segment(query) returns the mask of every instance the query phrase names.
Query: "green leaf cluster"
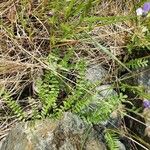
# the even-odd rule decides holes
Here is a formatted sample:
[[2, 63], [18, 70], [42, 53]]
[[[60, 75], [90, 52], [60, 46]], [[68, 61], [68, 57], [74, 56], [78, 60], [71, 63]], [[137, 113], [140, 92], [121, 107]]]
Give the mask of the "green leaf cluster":
[[[90, 108], [92, 109], [89, 111], [85, 111], [88, 110], [86, 109], [91, 107], [91, 104], [93, 100], [93, 96], [95, 93], [95, 85], [94, 85], [90, 83], [85, 79], [85, 75], [87, 66], [85, 60], [81, 59], [76, 61], [75, 60], [71, 61], [74, 56], [73, 49], [68, 49], [68, 52], [63, 53], [65, 55], [60, 57], [59, 49], [55, 49], [48, 58], [48, 65], [53, 66], [53, 70], [46, 70], [43, 79], [42, 79], [36, 83], [38, 83], [38, 95], [41, 101], [42, 105], [42, 116], [53, 116], [55, 117], [61, 115], [61, 113], [66, 111], [70, 111], [77, 114], [82, 118], [86, 120], [90, 123], [98, 123], [102, 121], [106, 121], [109, 117], [112, 111], [117, 108], [117, 107], [121, 102], [125, 100], [126, 96], [121, 93], [118, 96], [117, 94], [103, 99], [104, 100], [100, 100], [95, 109]], [[61, 93], [61, 92], [66, 93], [66, 97], [60, 97]], [[69, 79], [72, 74], [73, 74], [73, 79], [71, 80]]]
[[129, 68], [134, 69], [142, 68], [143, 66], [143, 68], [147, 66], [148, 66], [148, 59], [144, 58], [139, 58], [131, 60], [127, 63], [126, 62], [126, 66]]
[[118, 150], [119, 149], [118, 142], [118, 138], [117, 134], [110, 130], [106, 130], [105, 135], [105, 139], [109, 149], [112, 150]]
[[12, 112], [14, 116], [15, 114], [16, 118], [18, 118], [20, 120], [24, 120], [25, 118], [25, 113], [20, 105], [17, 101], [13, 100], [13, 99], [10, 95], [10, 93], [3, 88], [1, 89], [0, 90], [0, 97], [7, 105], [10, 109]]

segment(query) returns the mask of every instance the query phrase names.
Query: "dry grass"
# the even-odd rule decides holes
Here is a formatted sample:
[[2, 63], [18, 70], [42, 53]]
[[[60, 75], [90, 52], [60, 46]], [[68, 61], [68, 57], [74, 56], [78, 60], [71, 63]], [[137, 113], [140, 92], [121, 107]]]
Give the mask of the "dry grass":
[[[110, 50], [112, 54], [119, 58], [123, 57], [127, 54], [125, 50], [131, 35], [132, 35], [135, 28], [135, 25], [131, 20], [127, 21], [129, 20], [126, 21], [110, 23], [109, 23], [105, 25], [99, 23], [95, 24], [94, 28], [90, 31], [90, 35], [97, 41], [106, 47]], [[107, 1], [102, 1], [99, 5], [95, 6], [93, 11], [95, 15], [101, 17], [101, 16], [105, 17], [118, 16], [127, 16], [134, 15], [134, 7], [133, 2], [132, 0], [128, 1], [111, 0]], [[77, 48], [81, 51], [87, 52], [87, 58], [90, 64], [101, 63], [105, 65], [112, 75], [114, 73], [112, 73], [116, 68], [116, 62], [114, 61], [104, 53], [96, 47], [92, 45], [91, 41], [83, 38], [81, 43], [78, 43]]]
[[[1, 80], [0, 85], [4, 85], [9, 88], [9, 82], [12, 86], [17, 88], [13, 90], [17, 90], [20, 82], [22, 78], [26, 78], [26, 82], [31, 82], [33, 78], [36, 74], [37, 70], [42, 67], [40, 63], [41, 58], [49, 53], [51, 49], [49, 39], [50, 37], [49, 28], [46, 24], [46, 18], [41, 19], [40, 13], [41, 9], [38, 8], [44, 3], [27, 3], [27, 6], [25, 10], [20, 11], [21, 7], [20, 1], [15, 2], [11, 1], [5, 1], [0, 4], [0, 6], [2, 22], [0, 38], [1, 39], [0, 43], [0, 60], [1, 58], [0, 72]], [[122, 23], [117, 23], [114, 25], [110, 25], [95, 27], [91, 33], [98, 41], [102, 42], [105, 46], [109, 48], [114, 55], [118, 56], [124, 53], [123, 49], [126, 45], [127, 35], [130, 34], [133, 28], [126, 22]], [[133, 6], [131, 7], [132, 1], [128, 1], [124, 7], [124, 1], [115, 1], [109, 0], [111, 1], [102, 1], [99, 5], [94, 8], [98, 16], [108, 16], [123, 15], [127, 15], [131, 13]], [[20, 18], [18, 18], [20, 12], [22, 16], [27, 17], [32, 11], [40, 15], [32, 20], [28, 19], [28, 23], [24, 28], [23, 23], [19, 22]], [[90, 55], [92, 50], [92, 55], [94, 55], [94, 59], [101, 59], [101, 57], [105, 58], [101, 53], [98, 55], [93, 54], [93, 49], [95, 52], [95, 48], [91, 49], [91, 47], [88, 48], [89, 43], [83, 42], [83, 45], [76, 45], [82, 50], [87, 50]], [[95, 56], [98, 57], [100, 58], [95, 58]], [[15, 86], [16, 83], [18, 86]]]
[[[28, 21], [26, 25], [24, 25], [20, 18], [29, 16], [30, 6], [26, 7], [27, 8], [21, 11], [22, 6], [21, 1], [14, 1], [10, 0], [8, 1], [4, 1], [0, 3], [0, 15], [1, 19], [0, 36], [0, 87], [8, 90], [12, 95], [16, 97], [16, 100], [23, 100], [20, 96], [27, 91], [31, 89], [27, 96], [33, 96], [32, 86], [33, 82], [37, 77], [41, 75], [41, 69], [43, 68], [40, 62], [41, 58], [47, 55], [50, 50], [49, 39], [49, 34], [45, 26], [41, 20], [38, 17], [33, 19], [27, 18]], [[0, 140], [8, 131], [9, 127], [14, 124], [16, 120], [13, 121], [13, 118], [7, 115], [9, 111], [6, 106], [2, 99], [0, 101], [0, 113], [1, 117], [0, 121], [1, 127], [0, 136]], [[40, 6], [36, 3], [33, 7], [33, 9], [36, 9]]]

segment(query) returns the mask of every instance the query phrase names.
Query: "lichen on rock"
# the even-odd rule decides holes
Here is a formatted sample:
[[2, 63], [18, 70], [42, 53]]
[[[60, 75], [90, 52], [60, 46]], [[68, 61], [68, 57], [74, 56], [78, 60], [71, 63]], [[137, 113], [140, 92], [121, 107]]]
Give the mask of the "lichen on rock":
[[12, 129], [4, 141], [0, 150], [53, 150], [82, 150], [80, 149], [87, 150], [104, 150], [106, 149], [104, 143], [101, 142], [96, 133], [89, 124], [88, 124], [81, 120], [78, 116], [73, 114], [70, 112], [66, 112], [60, 120], [44, 119], [46, 120], [37, 120], [33, 122], [20, 123]]

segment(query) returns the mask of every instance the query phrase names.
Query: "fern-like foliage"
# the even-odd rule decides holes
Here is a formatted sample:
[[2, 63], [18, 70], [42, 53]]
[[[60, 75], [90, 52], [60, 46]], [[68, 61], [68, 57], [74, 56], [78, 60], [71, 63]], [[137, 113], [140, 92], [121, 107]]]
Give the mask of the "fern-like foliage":
[[7, 91], [3, 89], [1, 89], [0, 96], [2, 99], [7, 105], [16, 117], [20, 120], [26, 119], [25, 118], [25, 113], [19, 104], [20, 103], [18, 103], [14, 100], [13, 99]]
[[148, 66], [148, 60], [145, 58], [137, 58], [139, 59], [135, 59], [131, 60], [127, 63], [126, 64], [127, 67], [133, 69], [138, 69], [139, 68]]
[[71, 111], [77, 114], [82, 117], [83, 117], [81, 112], [87, 107], [88, 107], [91, 101], [92, 97], [91, 91], [92, 89], [92, 85], [89, 84], [87, 80], [85, 80], [85, 64], [81, 61], [78, 65], [77, 69], [79, 72], [79, 77], [77, 79], [76, 83], [76, 87], [71, 95], [69, 95], [69, 97], [64, 101], [64, 105], [63, 109], [67, 110], [70, 109], [71, 109]]
[[126, 101], [124, 100], [128, 97], [127, 96], [122, 94], [121, 92], [119, 95], [115, 95], [105, 98], [107, 99], [100, 100], [100, 101], [97, 105], [95, 110], [95, 106], [92, 111], [92, 108], [91, 111], [87, 112], [89, 113], [87, 114], [86, 115], [88, 122], [91, 122], [95, 124], [103, 122], [108, 120], [110, 116], [111, 113], [117, 108], [120, 103], [121, 105], [121, 102]]
[[28, 100], [30, 107], [31, 105], [30, 112], [31, 112], [28, 117], [29, 118], [33, 120], [40, 119], [41, 117], [40, 113], [39, 112], [38, 104], [40, 104], [36, 101], [35, 100], [35, 99], [29, 97]]
[[112, 150], [119, 150], [118, 141], [118, 137], [113, 131], [107, 130], [105, 132], [105, 139], [109, 149]]
[[[55, 72], [49, 71], [47, 70], [42, 80], [38, 81], [38, 87], [39, 91], [38, 95], [41, 100], [42, 106], [43, 104], [41, 115], [42, 117], [51, 116], [55, 117], [60, 115], [64, 112], [66, 111], [70, 111], [77, 114], [82, 118], [91, 123], [95, 124], [106, 121], [108, 118], [109, 120], [110, 115], [118, 106], [121, 102], [125, 100], [126, 96], [121, 93], [118, 96], [117, 94], [106, 98], [102, 100], [98, 100], [98, 102], [94, 108], [90, 108], [93, 100], [93, 96], [95, 93], [95, 85], [93, 85], [89, 82], [87, 81], [85, 77], [86, 69], [87, 66], [85, 61], [81, 59], [80, 61], [70, 63], [70, 59], [71, 61], [73, 56], [73, 51], [69, 51], [60, 59], [58, 51], [53, 52], [48, 58], [48, 62], [50, 66], [53, 66], [55, 71], [62, 75], [64, 77], [60, 78]], [[73, 83], [68, 80], [68, 75], [70, 75], [70, 73], [74, 73], [73, 79], [74, 78], [75, 79]], [[59, 96], [61, 92], [61, 91], [66, 93], [66, 97], [61, 97]], [[59, 105], [58, 101], [60, 101], [61, 98], [61, 102]]]
[[43, 117], [48, 115], [49, 111], [53, 110], [54, 108], [55, 110], [57, 98], [59, 93], [59, 83], [57, 78], [54, 74], [49, 71], [48, 70], [45, 74], [44, 80], [38, 81], [38, 86], [39, 92], [38, 94], [40, 98], [41, 102], [43, 106], [42, 105], [42, 110], [41, 114]]
[[[70, 110], [75, 113], [81, 114], [80, 113], [81, 110], [88, 106], [90, 98], [92, 95], [89, 94], [89, 83], [85, 80], [86, 64], [84, 60], [79, 60], [78, 62], [70, 61], [73, 57], [73, 50], [69, 48], [69, 51], [65, 53], [64, 57], [60, 59], [60, 55], [59, 50], [55, 50], [54, 52], [50, 54], [47, 60], [48, 60], [48, 65], [52, 67], [52, 71], [46, 70], [43, 78], [37, 82], [38, 90], [38, 95], [41, 101], [42, 105], [42, 109], [41, 116], [49, 116], [47, 115], [54, 116], [59, 116], [62, 112]], [[67, 96], [63, 99], [62, 97], [62, 103], [60, 106], [58, 103], [59, 99], [58, 98], [61, 91], [65, 93], [67, 93]], [[67, 78], [72, 74], [73, 74], [74, 82], [70, 81], [71, 80]], [[61, 74], [61, 77], [58, 75], [59, 74]], [[58, 74], [56, 74], [57, 71]]]
[[138, 95], [138, 96], [143, 98], [150, 99], [150, 93], [149, 95], [146, 91], [145, 93], [145, 88], [141, 86], [137, 85], [139, 86], [133, 85], [132, 85], [121, 83], [120, 87], [123, 92], [125, 92], [127, 90], [131, 91], [132, 93]]
[[[67, 77], [67, 75], [72, 68], [69, 66], [73, 65], [69, 63], [70, 58], [72, 58], [72, 49], [69, 50], [61, 60], [60, 56], [59, 49], [55, 49], [48, 57], [47, 59], [48, 65], [53, 69], [51, 70], [46, 70], [43, 79], [37, 81], [38, 93], [38, 95], [40, 99], [42, 104], [42, 108], [41, 115], [42, 117], [46, 116], [45, 117], [50, 115], [51, 116], [57, 116], [61, 111], [58, 107], [60, 106], [56, 104], [58, 100], [58, 96], [59, 96], [61, 89], [64, 93], [65, 92], [68, 90], [67, 87], [67, 81], [65, 81]], [[61, 78], [59, 75], [57, 74], [61, 74]]]

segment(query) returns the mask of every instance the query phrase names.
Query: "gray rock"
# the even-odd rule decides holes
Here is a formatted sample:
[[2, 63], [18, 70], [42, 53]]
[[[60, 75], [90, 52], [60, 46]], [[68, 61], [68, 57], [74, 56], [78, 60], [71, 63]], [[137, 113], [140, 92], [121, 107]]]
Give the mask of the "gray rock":
[[[103, 78], [104, 80], [105, 78], [108, 73], [102, 66], [101, 64], [95, 64], [97, 65], [93, 65], [88, 68], [86, 72], [86, 79], [93, 84], [97, 83], [97, 84], [102, 82]], [[91, 103], [91, 104], [95, 105], [93, 104], [97, 104], [97, 102], [101, 102], [102, 99], [103, 101], [103, 99], [113, 95], [117, 93], [112, 89], [111, 85], [97, 85], [95, 88], [95, 92], [94, 92], [95, 94], [93, 95], [93, 99]]]
[[146, 89], [146, 93], [147, 91], [150, 95], [150, 69], [146, 71], [141, 71], [141, 72], [138, 77], [138, 84], [142, 86]]
[[68, 112], [69, 113], [64, 113], [63, 117], [59, 120], [52, 120], [48, 119], [31, 122], [21, 123], [12, 129], [6, 138], [1, 147], [0, 150], [81, 150], [79, 149], [88, 150], [106, 150], [105, 145], [101, 142], [99, 140], [95, 131], [88, 124], [84, 122], [77, 116], [73, 114]]
[[[94, 84], [97, 83], [97, 84], [102, 82], [103, 78], [104, 80], [105, 78], [108, 73], [102, 66], [101, 64], [95, 64], [97, 65], [93, 65], [88, 68], [86, 74], [86, 79], [90, 82]], [[98, 85], [95, 87], [95, 91], [93, 97], [92, 104], [94, 101], [94, 103], [96, 102], [97, 104], [97, 100], [99, 103], [101, 99], [102, 101], [103, 99], [113, 95], [116, 94], [117, 94], [113, 89], [111, 86], [112, 85]]]
[[94, 83], [100, 82], [99, 83], [103, 81], [101, 80], [105, 77], [107, 77], [105, 76], [109, 73], [100, 65], [102, 64], [96, 64], [98, 65], [93, 65], [88, 68], [86, 72], [86, 79], [91, 82]]

